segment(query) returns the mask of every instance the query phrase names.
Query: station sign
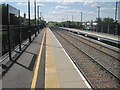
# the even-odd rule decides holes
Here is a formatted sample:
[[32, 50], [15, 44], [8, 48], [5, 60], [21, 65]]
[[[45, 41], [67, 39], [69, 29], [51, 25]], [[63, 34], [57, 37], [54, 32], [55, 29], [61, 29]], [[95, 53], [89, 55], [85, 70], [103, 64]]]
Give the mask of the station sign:
[[19, 10], [9, 5], [8, 4], [9, 12], [9, 13], [16, 14], [14, 15], [19, 15]]

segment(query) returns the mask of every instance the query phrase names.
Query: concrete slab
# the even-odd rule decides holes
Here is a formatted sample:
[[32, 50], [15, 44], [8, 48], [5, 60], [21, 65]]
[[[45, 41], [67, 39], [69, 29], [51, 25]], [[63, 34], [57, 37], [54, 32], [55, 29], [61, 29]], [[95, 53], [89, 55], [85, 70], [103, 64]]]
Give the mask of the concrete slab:
[[63, 88], [69, 88], [67, 87], [72, 88], [83, 88], [83, 90], [86, 89], [84, 90], [89, 90], [87, 86], [83, 83], [79, 82], [62, 82], [61, 85]]

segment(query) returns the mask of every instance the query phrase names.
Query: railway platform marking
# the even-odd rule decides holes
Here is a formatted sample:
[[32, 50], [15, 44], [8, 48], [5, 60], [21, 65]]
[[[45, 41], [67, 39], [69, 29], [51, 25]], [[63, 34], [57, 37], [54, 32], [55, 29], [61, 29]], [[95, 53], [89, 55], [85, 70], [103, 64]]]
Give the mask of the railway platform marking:
[[46, 33], [46, 31], [44, 31], [44, 34], [42, 38], [42, 41], [40, 49], [37, 60], [36, 66], [34, 72], [34, 74], [31, 85], [31, 90], [34, 90], [35, 89], [37, 80], [38, 74], [40, 63], [42, 51], [45, 37]]
[[51, 36], [52, 35], [47, 33], [51, 32], [47, 30], [46, 37], [46, 55], [45, 70], [45, 88], [60, 88], [61, 87], [60, 84], [58, 73], [56, 67], [56, 65], [53, 52], [52, 48], [51, 44], [52, 46], [51, 41], [53, 39], [50, 38]]

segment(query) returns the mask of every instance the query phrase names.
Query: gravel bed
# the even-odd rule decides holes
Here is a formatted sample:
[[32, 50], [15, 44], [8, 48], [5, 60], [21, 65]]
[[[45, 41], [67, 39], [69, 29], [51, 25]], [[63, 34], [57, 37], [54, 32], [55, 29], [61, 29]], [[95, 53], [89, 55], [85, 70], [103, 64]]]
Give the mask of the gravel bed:
[[[118, 81], [119, 80], [117, 80], [112, 76], [105, 71], [100, 68], [100, 66], [97, 66], [96, 63], [92, 62], [89, 57], [85, 56], [85, 54], [81, 53], [81, 51], [76, 48], [60, 36], [56, 33], [53, 31], [53, 32], [59, 41], [65, 49], [74, 60], [78, 65], [84, 72], [85, 74], [94, 86], [96, 88], [120, 88]], [[105, 79], [101, 79], [102, 77], [107, 78]], [[112, 83], [112, 85], [108, 85], [110, 84], [111, 81]], [[81, 65], [86, 65], [86, 67], [84, 66]], [[104, 84], [104, 83], [108, 83], [109, 84]], [[93, 67], [88, 66], [90, 65]], [[84, 45], [83, 47], [85, 48]], [[64, 37], [66, 37], [65, 35]], [[74, 44], [76, 44], [75, 42]], [[96, 80], [95, 78], [96, 76]]]
[[[71, 41], [75, 44], [80, 47], [81, 51], [82, 50], [93, 58], [107, 69], [113, 73], [114, 73], [114, 75], [118, 76], [120, 79], [119, 74], [120, 76], [120, 61], [113, 57], [109, 56], [106, 54], [102, 52], [101, 52], [98, 50], [88, 45], [81, 42], [74, 38], [67, 35], [67, 34], [71, 34], [67, 32], [62, 33], [64, 32], [63, 31], [59, 31], [60, 34], [61, 32], [62, 36], [63, 34], [66, 39]], [[85, 40], [84, 42], [86, 42]]]
[[120, 60], [120, 55], [119, 57], [120, 53], [120, 49], [114, 47], [114, 49], [112, 45], [110, 48], [110, 45], [105, 44], [95, 40], [88, 38], [87, 38], [83, 36], [79, 35], [69, 32], [66, 31], [66, 32], [71, 34], [79, 38], [79, 40], [87, 44], [89, 43], [89, 45], [94, 47], [99, 50], [106, 53], [107, 54], [112, 56]]

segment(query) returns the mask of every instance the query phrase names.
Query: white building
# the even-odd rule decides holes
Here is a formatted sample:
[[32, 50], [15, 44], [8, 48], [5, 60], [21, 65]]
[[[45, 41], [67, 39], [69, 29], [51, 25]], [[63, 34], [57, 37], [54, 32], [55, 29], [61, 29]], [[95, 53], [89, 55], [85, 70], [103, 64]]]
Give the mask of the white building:
[[120, 2], [119, 0], [118, 7], [118, 21], [120, 24]]

